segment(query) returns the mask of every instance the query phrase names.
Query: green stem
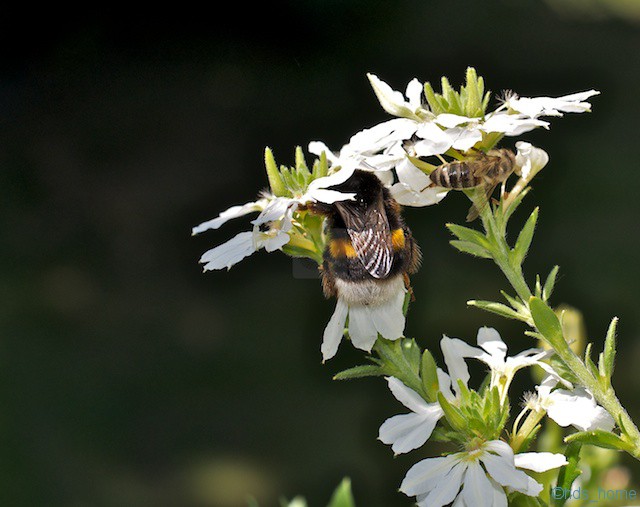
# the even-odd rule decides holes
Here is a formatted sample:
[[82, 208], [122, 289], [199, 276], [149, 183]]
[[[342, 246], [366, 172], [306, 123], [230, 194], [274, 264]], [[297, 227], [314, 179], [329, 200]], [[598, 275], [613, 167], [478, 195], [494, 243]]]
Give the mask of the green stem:
[[499, 224], [492, 212], [490, 205], [481, 208], [480, 215], [487, 237], [494, 247], [492, 250], [493, 260], [501, 270], [524, 303], [527, 303], [532, 294], [525, 280], [522, 272], [521, 265], [514, 266], [511, 261], [510, 252], [510, 248], [505, 239], [506, 235], [506, 224], [501, 220]]

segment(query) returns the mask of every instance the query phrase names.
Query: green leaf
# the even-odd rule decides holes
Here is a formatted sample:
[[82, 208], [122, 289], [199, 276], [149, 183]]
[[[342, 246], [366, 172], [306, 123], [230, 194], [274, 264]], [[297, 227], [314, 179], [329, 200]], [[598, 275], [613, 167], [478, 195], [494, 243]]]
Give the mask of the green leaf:
[[477, 257], [486, 258], [492, 258], [492, 254], [484, 248], [480, 246], [475, 243], [464, 241], [453, 240], [449, 243], [460, 251]]
[[592, 445], [604, 448], [624, 451], [627, 452], [633, 452], [634, 446], [617, 435], [613, 433], [601, 430], [595, 430], [591, 431], [577, 432], [568, 436], [564, 439], [566, 443], [578, 442], [582, 444]]
[[609, 326], [605, 340], [601, 363], [602, 372], [604, 376], [609, 382], [613, 375], [616, 352], [616, 334], [618, 321], [618, 317], [614, 317]]
[[500, 292], [507, 301], [516, 311], [521, 312], [526, 311], [528, 314], [528, 310], [526, 307], [521, 301], [521, 300], [514, 298], [504, 291], [501, 290]]
[[488, 251], [491, 249], [491, 244], [485, 235], [479, 231], [455, 224], [447, 224], [446, 227], [460, 240], [466, 242], [473, 243], [483, 248]]
[[592, 359], [591, 360], [592, 343], [588, 343], [585, 348], [584, 361], [585, 365], [589, 370], [591, 374], [594, 378], [597, 378], [599, 374], [598, 369]]
[[[574, 442], [569, 444], [565, 452], [568, 464], [562, 467], [559, 473], [556, 487], [561, 488], [565, 491], [571, 491], [571, 487], [574, 481], [583, 472], [578, 467], [580, 450], [582, 444], [579, 442]], [[556, 498], [552, 495], [554, 507], [562, 507], [568, 498], [568, 495], [563, 494]]]
[[480, 117], [483, 113], [481, 99], [483, 92], [483, 83], [479, 83], [478, 77], [476, 71], [473, 67], [468, 67], [466, 75], [466, 85], [464, 88], [465, 96], [464, 111], [467, 116], [472, 117]]
[[568, 345], [564, 338], [561, 323], [554, 311], [543, 301], [539, 298], [531, 297], [529, 301], [529, 306], [534, 323], [538, 330], [554, 349], [559, 350], [568, 350]]
[[420, 349], [415, 340], [416, 339], [406, 339], [399, 341], [402, 348], [403, 355], [410, 366], [410, 370], [417, 374], [420, 370], [421, 366], [421, 358], [422, 354]]
[[558, 374], [562, 378], [573, 384], [578, 384], [579, 380], [577, 377], [561, 358], [555, 354], [547, 361], [551, 366]]
[[440, 101], [429, 82], [424, 83], [424, 91], [425, 97], [430, 108], [433, 113], [437, 115], [445, 112], [442, 106]]
[[536, 297], [541, 298], [542, 298], [542, 288], [541, 284], [540, 277], [539, 275], [536, 275], [535, 294]]
[[287, 191], [277, 166], [271, 149], [266, 147], [264, 156], [266, 169], [269, 183], [271, 190], [275, 196], [283, 196], [287, 195]]
[[460, 410], [449, 402], [442, 394], [442, 392], [438, 392], [437, 397], [439, 403], [449, 424], [456, 430], [460, 432], [465, 431], [468, 425], [467, 419]]
[[501, 316], [506, 318], [518, 320], [525, 322], [527, 322], [527, 318], [511, 308], [501, 303], [481, 300], [470, 300], [466, 304]]
[[534, 231], [537, 221], [539, 208], [536, 207], [529, 217], [522, 229], [516, 241], [516, 243], [511, 253], [511, 259], [514, 266], [518, 266], [522, 264], [529, 250], [533, 237]]
[[355, 507], [355, 501], [352, 494], [351, 487], [351, 482], [349, 478], [345, 478], [338, 487], [333, 494], [329, 503], [327, 507]]
[[547, 278], [543, 287], [542, 294], [542, 298], [544, 301], [548, 301], [552, 294], [554, 289], [557, 276], [559, 270], [559, 266], [557, 265], [552, 268]]
[[427, 401], [434, 402], [437, 398], [437, 393], [439, 390], [439, 383], [437, 375], [437, 365], [431, 353], [427, 348], [422, 355], [420, 372], [424, 391], [427, 397]]
[[302, 148], [298, 145], [295, 149], [295, 166], [297, 170], [307, 170], [307, 165]]
[[384, 369], [377, 365], [360, 365], [342, 371], [333, 376], [333, 380], [348, 380], [376, 376], [381, 376], [385, 374]]

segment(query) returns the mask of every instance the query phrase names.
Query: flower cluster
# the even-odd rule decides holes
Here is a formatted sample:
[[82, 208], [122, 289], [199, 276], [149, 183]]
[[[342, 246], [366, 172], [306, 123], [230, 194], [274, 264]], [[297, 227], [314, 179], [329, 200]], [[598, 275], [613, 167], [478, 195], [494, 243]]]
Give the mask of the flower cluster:
[[[483, 434], [483, 425], [473, 420], [477, 407], [483, 404], [476, 401], [469, 408], [469, 371], [465, 361], [472, 358], [485, 363], [489, 369], [489, 382], [479, 396], [489, 397], [495, 387], [499, 395], [501, 407], [506, 405], [505, 394], [516, 372], [525, 367], [538, 366], [549, 374], [537, 389], [538, 397], [534, 400], [530, 398], [525, 409], [538, 411], [540, 417], [546, 410], [551, 418], [563, 427], [572, 424], [583, 430], [603, 429], [608, 431], [613, 428], [613, 421], [584, 389], [553, 389], [559, 381], [566, 383], [544, 360], [549, 352], [539, 349], [530, 349], [507, 358], [507, 346], [494, 328], [480, 328], [477, 337], [478, 348], [456, 338], [443, 337], [440, 344], [448, 372], [437, 369], [440, 397], [439, 401], [429, 402], [397, 378], [388, 376], [387, 381], [392, 394], [411, 412], [387, 419], [379, 429], [379, 439], [392, 447], [394, 454], [405, 453], [421, 447], [431, 436], [450, 405], [463, 412], [469, 409], [464, 427], [458, 428], [464, 450], [444, 457], [427, 458], [414, 465], [408, 472], [400, 488], [406, 495], [415, 496], [419, 506], [440, 507], [454, 501], [453, 505], [506, 505], [505, 488], [530, 496], [538, 496], [544, 487], [519, 469], [525, 469], [540, 472], [560, 467], [567, 463], [565, 456], [557, 453], [539, 452], [514, 453], [512, 446], [497, 438], [503, 428], [494, 424], [486, 425], [490, 432]], [[456, 426], [456, 421], [446, 421], [449, 425]]]
[[[483, 79], [468, 68], [465, 85], [456, 92], [444, 77], [440, 94], [429, 84], [412, 79], [402, 94], [371, 73], [367, 76], [383, 110], [395, 117], [356, 133], [335, 153], [321, 141], [310, 142], [307, 150], [317, 158], [309, 167], [300, 148], [296, 150], [294, 167], [277, 166], [269, 148], [264, 155], [269, 188], [254, 201], [227, 209], [217, 217], [193, 228], [193, 235], [219, 227], [232, 219], [256, 213], [251, 229], [206, 252], [200, 260], [206, 270], [227, 269], [260, 249], [313, 259], [321, 267], [324, 293], [337, 299], [335, 310], [324, 331], [321, 348], [323, 361], [334, 357], [344, 337], [365, 353], [370, 363], [337, 373], [336, 379], [384, 376], [392, 395], [410, 411], [389, 418], [379, 427], [379, 439], [397, 455], [414, 451], [433, 438], [458, 446], [451, 453], [423, 459], [409, 469], [399, 489], [423, 507], [505, 506], [513, 499], [535, 497], [542, 504], [541, 493], [551, 482], [529, 474], [553, 470], [577, 460], [582, 443], [626, 451], [640, 459], [640, 432], [618, 401], [610, 383], [614, 365], [616, 318], [611, 323], [597, 367], [590, 357], [591, 345], [581, 359], [570, 349], [561, 319], [548, 304], [557, 276], [557, 265], [542, 284], [539, 275], [534, 289], [529, 287], [521, 268], [532, 240], [538, 214], [536, 208], [527, 219], [513, 245], [506, 241], [508, 220], [526, 194], [533, 179], [549, 162], [548, 153], [524, 140], [515, 141], [513, 148], [497, 148], [503, 138], [514, 138], [538, 128], [549, 129], [549, 118], [590, 111], [589, 99], [600, 92], [591, 90], [559, 97], [521, 97], [510, 91], [490, 110], [491, 93], [485, 92]], [[445, 335], [439, 343], [447, 371], [437, 367], [432, 354], [404, 335], [410, 291], [408, 275], [414, 272], [421, 255], [399, 211], [400, 205], [422, 207], [438, 204], [454, 189], [464, 191], [478, 211], [484, 231], [453, 224], [447, 226], [457, 239], [451, 242], [458, 250], [495, 261], [517, 294], [502, 293], [508, 304], [488, 301], [472, 301], [468, 304], [526, 324], [531, 330], [524, 333], [546, 342], [548, 349], [532, 348], [509, 357], [507, 346], [495, 329], [483, 327], [478, 332], [475, 346]], [[537, 369], [539, 384], [524, 396], [523, 407], [508, 430], [511, 406], [508, 393], [517, 372], [526, 368]], [[545, 416], [559, 427], [578, 430], [565, 438], [569, 446], [528, 452]], [[482, 157], [498, 159], [497, 153], [506, 153], [507, 166], [501, 179], [481, 178], [472, 167]], [[480, 361], [489, 371], [478, 388], [471, 387], [468, 361]], [[557, 479], [560, 487], [570, 487], [577, 474], [574, 468], [566, 467]], [[456, 175], [466, 186], [438, 176], [454, 168], [467, 173]], [[495, 205], [485, 206], [498, 183], [502, 187]], [[517, 181], [506, 186], [512, 173]]]
[[[518, 136], [536, 128], [549, 128], [549, 122], [540, 118], [548, 116], [561, 116], [563, 112], [583, 112], [591, 110], [587, 98], [599, 93], [593, 90], [556, 98], [544, 97], [528, 98], [510, 94], [494, 111], [486, 112], [490, 94], [484, 92], [484, 82], [469, 68], [466, 86], [456, 93], [443, 79], [443, 95], [436, 94], [428, 83], [423, 84], [414, 78], [407, 86], [405, 96], [372, 74], [367, 75], [383, 110], [397, 117], [356, 133], [336, 154], [320, 141], [311, 142], [307, 150], [318, 157], [310, 171], [299, 148], [296, 153], [296, 167], [277, 167], [269, 149], [265, 158], [270, 187], [255, 201], [229, 208], [217, 217], [193, 228], [193, 235], [218, 228], [231, 219], [258, 212], [251, 229], [204, 253], [200, 260], [206, 270], [227, 269], [262, 248], [268, 252], [280, 250], [292, 256], [311, 258], [321, 264], [326, 241], [322, 220], [306, 212], [306, 205], [313, 202], [332, 203], [353, 198], [354, 194], [345, 194], [332, 189], [348, 180], [356, 170], [374, 171], [400, 205], [421, 207], [439, 203], [450, 189], [434, 186], [428, 174], [436, 167], [428, 162], [429, 156], [463, 158], [470, 152], [490, 150], [503, 136]], [[370, 351], [379, 333], [387, 339], [397, 339], [403, 335], [405, 319], [401, 310], [404, 291], [399, 288], [377, 312], [339, 302], [324, 333], [322, 351], [325, 361], [336, 353], [345, 322], [349, 321], [350, 337], [357, 348]], [[506, 199], [514, 199], [549, 161], [546, 151], [520, 140], [516, 145], [516, 171], [520, 177]]]

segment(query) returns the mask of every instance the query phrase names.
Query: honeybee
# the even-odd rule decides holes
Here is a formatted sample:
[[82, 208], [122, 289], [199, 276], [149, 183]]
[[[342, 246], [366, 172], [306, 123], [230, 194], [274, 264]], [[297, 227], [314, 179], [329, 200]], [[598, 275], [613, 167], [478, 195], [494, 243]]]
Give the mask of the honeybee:
[[419, 268], [421, 257], [420, 249], [402, 218], [400, 205], [395, 201], [376, 175], [371, 172], [356, 170], [348, 180], [330, 188], [345, 193], [355, 193], [354, 200], [339, 201], [332, 204], [315, 203], [309, 207], [311, 211], [325, 215], [327, 219], [326, 225], [329, 239], [323, 255], [324, 260], [321, 269], [323, 291], [326, 297], [338, 297], [351, 306], [376, 306], [383, 305], [396, 295], [403, 285], [410, 291], [409, 274], [415, 273]]
[[480, 152], [468, 159], [464, 160], [448, 162], [439, 166], [429, 175], [432, 182], [431, 186], [436, 186], [459, 190], [468, 189], [476, 187], [485, 187], [484, 198], [479, 207], [475, 205], [468, 212], [467, 221], [475, 220], [498, 184], [504, 183], [516, 168], [516, 159], [513, 151], [504, 148], [491, 150], [486, 153]]

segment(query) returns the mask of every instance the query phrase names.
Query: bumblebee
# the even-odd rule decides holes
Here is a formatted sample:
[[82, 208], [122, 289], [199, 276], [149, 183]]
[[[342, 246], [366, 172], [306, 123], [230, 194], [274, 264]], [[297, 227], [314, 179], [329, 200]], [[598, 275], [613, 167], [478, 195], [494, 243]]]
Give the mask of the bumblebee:
[[505, 181], [514, 171], [516, 167], [516, 161], [515, 154], [510, 149], [494, 149], [486, 153], [482, 152], [466, 160], [454, 161], [440, 165], [429, 175], [433, 186], [460, 190], [478, 187], [484, 187], [484, 198], [479, 207], [473, 206], [466, 217], [468, 221], [474, 220], [487, 202], [497, 185]]
[[355, 193], [354, 200], [339, 201], [332, 204], [314, 203], [310, 210], [327, 216], [326, 228], [329, 239], [323, 255], [321, 271], [323, 290], [326, 297], [338, 297], [351, 306], [378, 306], [386, 303], [404, 288], [411, 291], [408, 275], [417, 272], [421, 259], [420, 249], [402, 218], [400, 205], [395, 201], [376, 175], [371, 172], [356, 170], [348, 180], [330, 188], [344, 193]]

